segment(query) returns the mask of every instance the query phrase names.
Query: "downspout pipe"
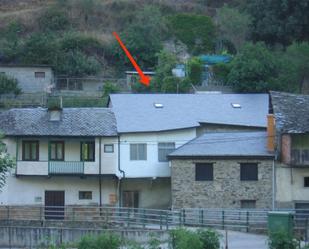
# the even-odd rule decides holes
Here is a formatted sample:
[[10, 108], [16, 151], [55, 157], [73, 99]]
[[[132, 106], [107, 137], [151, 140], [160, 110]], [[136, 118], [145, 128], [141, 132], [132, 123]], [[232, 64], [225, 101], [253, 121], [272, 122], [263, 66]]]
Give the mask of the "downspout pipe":
[[101, 160], [101, 152], [102, 154], [101, 147], [101, 142], [102, 140], [100, 136], [99, 138], [99, 205], [101, 208], [102, 204], [102, 176], [101, 178], [102, 174], [101, 165], [102, 165]]
[[120, 137], [118, 134], [118, 169], [121, 174], [122, 174], [122, 178], [121, 176], [118, 182], [118, 194], [119, 198], [118, 205], [120, 206], [122, 205], [121, 200], [121, 195], [122, 197], [121, 192], [122, 194], [121, 185], [121, 179], [124, 178], [125, 178], [125, 171], [121, 169], [121, 162], [120, 158], [121, 154]]

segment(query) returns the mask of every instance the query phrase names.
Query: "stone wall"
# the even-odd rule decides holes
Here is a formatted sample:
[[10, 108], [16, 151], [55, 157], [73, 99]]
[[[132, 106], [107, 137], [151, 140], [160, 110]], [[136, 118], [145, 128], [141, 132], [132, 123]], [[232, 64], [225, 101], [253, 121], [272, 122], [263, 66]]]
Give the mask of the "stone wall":
[[[272, 160], [262, 160], [260, 161], [254, 160], [188, 160], [190, 159], [183, 160], [176, 159], [171, 162], [172, 168], [172, 204], [173, 208], [241, 208], [241, 200], [256, 200], [256, 208], [272, 208]], [[240, 164], [238, 164], [244, 162], [258, 162], [258, 181], [240, 181]], [[195, 181], [195, 163], [201, 163], [204, 162], [213, 163], [213, 173], [214, 177], [213, 181]]]

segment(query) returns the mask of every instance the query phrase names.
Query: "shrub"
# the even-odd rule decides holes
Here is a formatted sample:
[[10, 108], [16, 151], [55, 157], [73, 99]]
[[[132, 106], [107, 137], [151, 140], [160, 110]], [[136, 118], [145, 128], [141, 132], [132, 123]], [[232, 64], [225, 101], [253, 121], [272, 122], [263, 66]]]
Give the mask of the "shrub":
[[173, 249], [189, 249], [187, 248], [194, 249], [203, 249], [203, 244], [198, 234], [194, 232], [188, 230], [186, 229], [180, 228], [171, 231], [171, 241]]
[[225, 84], [226, 83], [228, 79], [228, 75], [230, 71], [230, 69], [229, 64], [224, 63], [221, 63], [217, 64], [212, 67], [213, 69], [214, 75], [216, 79]]
[[196, 85], [200, 85], [202, 80], [203, 66], [203, 62], [197, 57], [193, 57], [188, 63], [188, 76], [192, 84]]
[[38, 22], [41, 30], [46, 31], [57, 31], [64, 30], [69, 27], [69, 22], [68, 15], [63, 11], [58, 8], [54, 7], [48, 9], [39, 17]]
[[18, 85], [18, 81], [15, 79], [7, 76], [3, 74], [0, 74], [0, 94], [8, 94], [12, 93], [16, 95], [20, 94], [21, 93], [21, 89]]
[[268, 245], [269, 249], [294, 249], [298, 248], [298, 241], [289, 234], [288, 233], [281, 231], [277, 231], [279, 232], [271, 233], [269, 236]]
[[198, 232], [197, 232], [203, 244], [203, 249], [219, 249], [220, 247], [220, 235], [217, 231], [210, 229], [204, 230], [200, 229], [202, 230], [198, 230]]
[[214, 44], [215, 28], [213, 23], [210, 17], [204, 15], [186, 14], [178, 14], [167, 17], [167, 21], [170, 31], [173, 32], [177, 39], [181, 41], [186, 44], [193, 54], [197, 54], [205, 52], [209, 52], [213, 50]]
[[81, 241], [78, 244], [77, 248], [80, 249], [119, 249], [121, 244], [121, 241], [119, 237], [115, 235], [107, 233], [105, 233], [96, 237], [90, 236], [83, 237]]
[[116, 93], [120, 91], [119, 87], [115, 84], [111, 83], [113, 82], [108, 81], [104, 84], [103, 89], [103, 95], [104, 97], [108, 97], [110, 95], [108, 94], [115, 93]]

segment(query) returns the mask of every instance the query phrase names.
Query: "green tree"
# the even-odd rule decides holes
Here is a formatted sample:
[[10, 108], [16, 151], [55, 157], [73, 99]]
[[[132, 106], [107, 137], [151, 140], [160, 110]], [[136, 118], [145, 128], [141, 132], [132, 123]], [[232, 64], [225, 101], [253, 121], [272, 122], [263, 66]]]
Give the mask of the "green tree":
[[210, 17], [204, 15], [188, 14], [175, 14], [177, 15], [172, 15], [167, 18], [167, 22], [169, 27], [170, 32], [174, 34], [179, 40], [186, 44], [190, 51], [194, 54], [206, 53], [213, 51], [214, 45], [215, 32], [215, 28], [213, 23]]
[[202, 61], [198, 57], [194, 57], [190, 59], [187, 65], [188, 69], [188, 77], [190, 80], [192, 84], [196, 85], [200, 85], [202, 81], [203, 66], [204, 66]]
[[[124, 43], [133, 56], [135, 56], [138, 61], [139, 65], [143, 68], [150, 68], [154, 66], [157, 59], [156, 54], [161, 50], [162, 46], [161, 42], [163, 34], [164, 27], [162, 23], [162, 16], [160, 11], [158, 8], [151, 6], [147, 6], [137, 13], [136, 17], [120, 35], [121, 38]], [[120, 58], [123, 63], [131, 67], [131, 65], [124, 53], [119, 46], [119, 44], [116, 44], [116, 53]]]
[[219, 33], [218, 35], [221, 40], [226, 40], [232, 42], [237, 51], [239, 50], [246, 41], [249, 35], [249, 26], [251, 23], [251, 16], [244, 12], [240, 12], [237, 8], [231, 8], [225, 5], [217, 11], [216, 17]]
[[265, 43], [273, 45], [277, 43], [287, 46], [294, 41], [309, 41], [309, 19], [308, 15], [309, 11], [309, 7], [308, 0], [250, 0], [248, 3], [248, 11], [253, 18], [251, 28], [252, 32], [252, 36], [255, 41], [264, 41]]
[[243, 92], [265, 92], [269, 90], [281, 90], [282, 86], [274, 85], [274, 78], [277, 77], [278, 69], [275, 58], [271, 52], [267, 48], [263, 43], [251, 44], [253, 43], [247, 43], [233, 59], [230, 65], [230, 71], [227, 77], [228, 79], [228, 83], [234, 87], [236, 91]]
[[45, 11], [42, 14], [38, 19], [39, 26], [41, 30], [45, 32], [56, 31], [60, 31], [64, 30], [68, 28], [70, 23], [68, 18], [68, 14], [64, 12], [62, 8], [55, 6], [49, 8]]
[[105, 82], [105, 83], [103, 87], [103, 97], [108, 97], [110, 94], [119, 92], [120, 90], [120, 88], [115, 84], [109, 81]]
[[12, 93], [16, 95], [17, 95], [21, 93], [21, 90], [16, 79], [9, 77], [3, 74], [0, 74], [0, 95], [3, 94], [8, 94]]
[[7, 152], [6, 146], [3, 142], [2, 140], [3, 136], [0, 135], [0, 189], [3, 188], [6, 182], [6, 177], [9, 171], [15, 166], [15, 162], [14, 161], [9, 155]]

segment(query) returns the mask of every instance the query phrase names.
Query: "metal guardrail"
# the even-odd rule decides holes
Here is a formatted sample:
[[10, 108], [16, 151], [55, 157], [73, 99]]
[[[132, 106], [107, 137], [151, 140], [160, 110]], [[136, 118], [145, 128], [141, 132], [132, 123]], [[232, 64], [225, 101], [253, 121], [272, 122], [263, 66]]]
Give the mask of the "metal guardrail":
[[48, 173], [51, 174], [84, 174], [84, 162], [80, 161], [49, 161]]
[[[138, 228], [161, 229], [168, 229], [172, 227], [184, 226], [209, 227], [220, 229], [224, 229], [237, 230], [247, 232], [267, 232], [267, 218], [269, 210], [217, 209], [192, 209], [170, 210], [151, 209], [116, 207], [82, 206], [62, 206], [58, 207], [52, 206], [0, 206], [0, 221], [54, 221], [61, 220], [62, 225], [68, 222], [80, 222], [101, 223], [105, 225], [127, 227]], [[309, 230], [309, 210], [303, 210], [299, 209], [295, 210], [289, 209], [277, 211], [288, 211], [293, 213], [294, 217], [294, 230], [306, 238]]]

